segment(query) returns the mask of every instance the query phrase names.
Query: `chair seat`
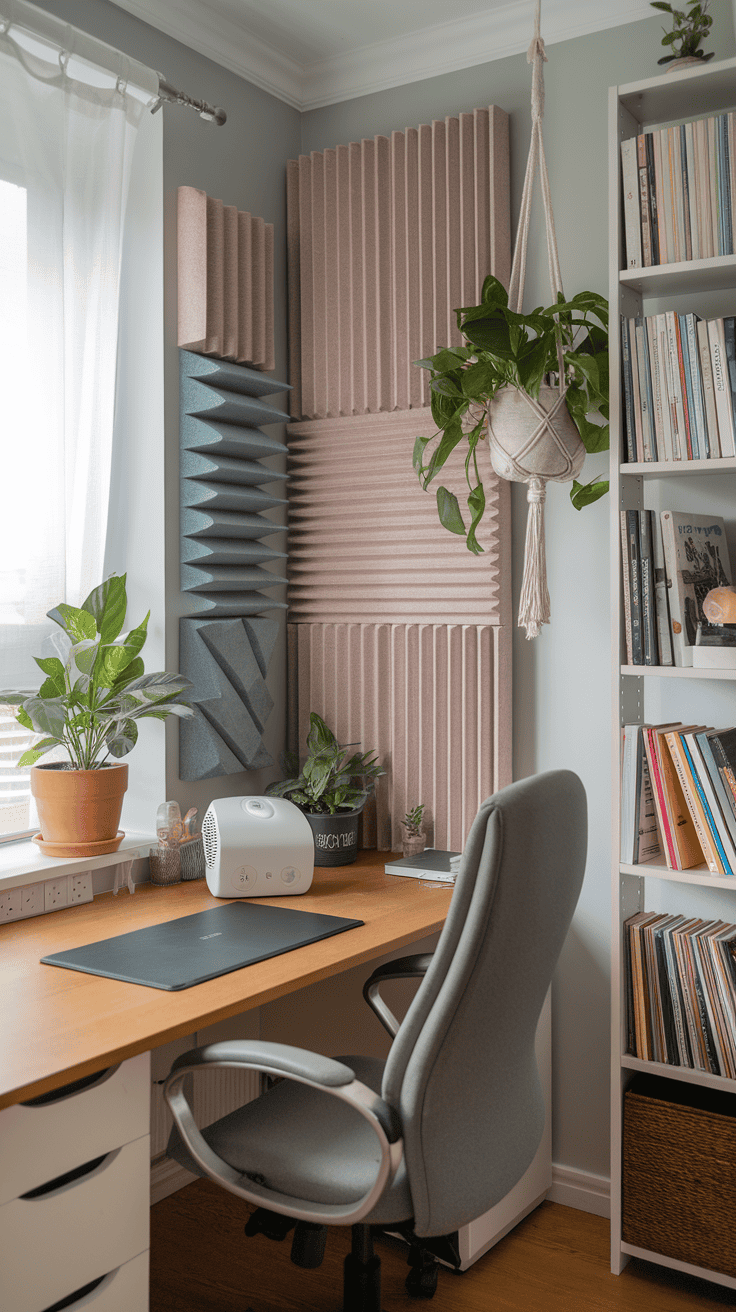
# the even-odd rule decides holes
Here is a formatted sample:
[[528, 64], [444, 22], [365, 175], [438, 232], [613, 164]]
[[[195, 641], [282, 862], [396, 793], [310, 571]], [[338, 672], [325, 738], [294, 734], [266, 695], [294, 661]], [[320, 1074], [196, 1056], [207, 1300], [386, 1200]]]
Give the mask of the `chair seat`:
[[[367, 1121], [345, 1102], [331, 1095], [285, 1079], [263, 1095], [202, 1130], [203, 1136], [215, 1152], [233, 1168], [279, 1192], [312, 1202], [339, 1205], [353, 1203], [366, 1193], [376, 1177], [380, 1160], [379, 1142]], [[405, 1165], [403, 1159], [393, 1182], [364, 1221], [375, 1225], [411, 1219], [413, 1212]], [[380, 1094], [384, 1063], [378, 1059], [356, 1056], [337, 1058], [353, 1069], [357, 1079]], [[168, 1149], [168, 1154], [188, 1169], [198, 1171], [174, 1127]]]

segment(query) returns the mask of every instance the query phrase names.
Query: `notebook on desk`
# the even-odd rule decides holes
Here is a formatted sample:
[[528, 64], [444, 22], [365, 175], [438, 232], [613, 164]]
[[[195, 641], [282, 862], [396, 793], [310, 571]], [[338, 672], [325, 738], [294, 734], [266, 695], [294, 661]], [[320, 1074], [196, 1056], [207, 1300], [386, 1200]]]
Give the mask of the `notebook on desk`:
[[363, 921], [250, 902], [236, 902], [43, 957], [42, 963], [170, 991], [181, 990], [356, 927], [363, 925]]

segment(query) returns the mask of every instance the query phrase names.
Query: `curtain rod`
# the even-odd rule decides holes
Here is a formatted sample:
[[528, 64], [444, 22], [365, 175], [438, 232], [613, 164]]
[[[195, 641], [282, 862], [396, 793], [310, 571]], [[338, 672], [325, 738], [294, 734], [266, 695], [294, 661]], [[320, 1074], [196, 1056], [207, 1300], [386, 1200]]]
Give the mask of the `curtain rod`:
[[153, 107], [152, 112], [159, 110], [163, 101], [193, 108], [201, 118], [218, 126], [224, 125], [227, 119], [226, 111], [220, 107], [212, 106], [207, 102], [193, 98], [177, 90], [159, 74], [159, 99]]

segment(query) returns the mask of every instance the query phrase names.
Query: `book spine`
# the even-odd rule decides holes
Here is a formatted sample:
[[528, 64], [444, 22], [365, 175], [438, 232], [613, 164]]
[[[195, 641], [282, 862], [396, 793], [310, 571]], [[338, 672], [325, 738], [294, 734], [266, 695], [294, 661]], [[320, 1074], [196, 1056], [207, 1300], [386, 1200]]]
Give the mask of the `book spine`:
[[663, 666], [673, 666], [672, 643], [668, 598], [668, 592], [660, 522], [657, 513], [651, 510], [651, 532], [654, 560], [656, 608], [659, 655], [659, 663]]
[[648, 352], [648, 343], [645, 333], [645, 327], [642, 319], [636, 319], [634, 323], [634, 341], [638, 364], [642, 427], [643, 461], [653, 461], [657, 459], [653, 412], [653, 403]]
[[692, 239], [690, 221], [689, 178], [687, 161], [686, 133], [684, 124], [674, 131], [679, 137], [679, 151], [680, 173], [682, 189], [682, 207], [685, 259], [689, 261], [693, 259], [692, 250]]
[[622, 558], [622, 584], [623, 588], [626, 658], [628, 665], [633, 665], [631, 614], [630, 563], [628, 541], [628, 530], [626, 512], [622, 510], [620, 514]]
[[622, 371], [626, 448], [626, 463], [635, 463], [637, 458], [635, 422], [632, 389], [632, 377], [629, 336], [629, 320], [622, 316], [621, 323], [621, 337]]
[[[661, 218], [660, 239], [664, 228], [664, 249], [666, 253], [666, 263], [674, 263], [675, 256], [673, 218], [673, 202], [671, 182], [667, 128], [660, 128], [654, 134], [658, 144], [658, 154], [660, 162], [660, 170], [657, 182], [661, 184], [660, 201], [660, 214]], [[657, 155], [655, 154], [655, 166]]]
[[632, 642], [632, 665], [643, 665], [642, 609], [641, 604], [641, 578], [639, 544], [638, 512], [634, 510], [626, 510], [630, 568], [630, 595]]
[[695, 425], [699, 458], [704, 459], [709, 456], [704, 395], [700, 363], [700, 356], [697, 335], [697, 318], [692, 312], [684, 315], [684, 325], [688, 348], [690, 386], [692, 395], [692, 416]]
[[734, 424], [734, 416], [736, 416], [736, 343], [735, 326], [736, 322], [733, 316], [726, 316], [723, 320], [726, 364], [727, 368], [727, 377], [730, 395], [731, 407], [732, 433]]
[[628, 333], [629, 359], [631, 375], [631, 393], [633, 412], [636, 458], [637, 462], [644, 462], [644, 456], [642, 412], [641, 391], [636, 344], [636, 327], [634, 318], [629, 318], [628, 323]]
[[643, 654], [643, 663], [647, 666], [656, 666], [658, 661], [653, 553], [652, 549], [650, 512], [646, 510], [638, 511], [641, 590], [641, 603]]
[[691, 768], [713, 836], [713, 840], [718, 849], [719, 855], [727, 874], [736, 875], [736, 850], [728, 827], [724, 821], [720, 806], [709, 775], [702, 758], [695, 731], [684, 731], [683, 736], [684, 747], [687, 753]]
[[645, 133], [645, 142], [648, 178], [648, 187], [652, 252], [652, 265], [657, 265], [661, 262], [660, 255], [658, 220], [658, 199], [657, 195], [653, 144], [652, 133]]
[[635, 830], [634, 841], [634, 859], [637, 864], [645, 864], [652, 861], [662, 854], [663, 850], [659, 834], [651, 779], [642, 734], [639, 728], [637, 735], [638, 823]]
[[673, 839], [677, 852], [677, 869], [686, 870], [703, 863], [702, 851], [674, 764], [673, 759], [666, 742], [664, 732], [654, 731], [658, 746], [661, 772], [666, 801], [671, 819]]
[[686, 449], [680, 385], [679, 364], [674, 333], [674, 312], [670, 311], [658, 316], [659, 330], [663, 340], [663, 351], [665, 363], [673, 455], [674, 460], [686, 459]]
[[731, 170], [730, 149], [730, 141], [728, 115], [724, 113], [720, 116], [721, 126], [722, 183], [722, 201], [724, 220], [724, 254], [733, 254], [733, 218], [730, 174]]
[[712, 750], [709, 731], [695, 733], [695, 739], [699, 749], [704, 766], [709, 776], [714, 793], [717, 799], [724, 822], [728, 829], [733, 843], [736, 850], [736, 800], [725, 787]]
[[695, 136], [693, 123], [685, 123], [685, 153], [687, 157], [687, 205], [689, 205], [691, 258], [698, 261], [701, 256], [701, 236], [698, 224], [698, 174], [695, 168]]
[[658, 370], [661, 399], [661, 413], [663, 437], [663, 458], [667, 461], [674, 460], [673, 432], [672, 427], [673, 417], [671, 407], [671, 392], [668, 374], [668, 360], [669, 354], [666, 333], [666, 316], [661, 313], [652, 317], [653, 325], [652, 337], [657, 353]]
[[642, 730], [650, 775], [661, 842], [668, 868], [673, 869], [678, 869], [676, 854], [669, 815], [667, 809], [664, 790], [656, 747], [656, 736], [650, 727], [644, 726]]
[[708, 326], [706, 320], [698, 320], [696, 324], [696, 332], [702, 379], [708, 453], [710, 458], [720, 458], [720, 447], [718, 431], [718, 423], [712, 372]]
[[709, 735], [709, 741], [713, 755], [724, 785], [724, 789], [736, 817], [736, 774], [728, 753], [724, 747], [718, 732]]
[[674, 931], [682, 925], [684, 919], [680, 916], [676, 921], [665, 929], [662, 936], [665, 957], [667, 964], [667, 973], [674, 1018], [679, 1060], [676, 1064], [686, 1067], [692, 1067], [692, 1056], [685, 1014], [684, 1001], [679, 975], [674, 939]]
[[734, 253], [733, 239], [734, 219], [736, 215], [736, 114], [732, 111], [727, 114], [728, 128], [730, 209], [732, 224], [732, 242], [731, 253]]
[[667, 317], [671, 343], [671, 347], [674, 351], [672, 363], [676, 382], [675, 390], [678, 421], [680, 429], [682, 452], [682, 458], [693, 459], [693, 454], [687, 406], [687, 386], [685, 374], [685, 362], [682, 345], [679, 316], [676, 312], [671, 312]]
[[711, 116], [707, 121], [708, 158], [710, 193], [711, 237], [712, 247], [714, 256], [721, 254], [719, 233], [720, 227], [718, 204], [718, 164], [716, 143], [715, 120]]
[[646, 147], [644, 134], [639, 134], [637, 138], [637, 156], [639, 183], [639, 195], [641, 219], [641, 239], [643, 264], [646, 268], [652, 265], [651, 223], [650, 213], [648, 172], [646, 156]]
[[662, 376], [659, 359], [659, 347], [656, 330], [656, 316], [647, 316], [644, 321], [648, 344], [648, 352], [650, 363], [650, 374], [653, 398], [653, 415], [658, 457], [658, 461], [666, 461], [668, 457], [664, 434], [664, 402], [662, 394]]
[[624, 206], [624, 222], [627, 268], [642, 268], [641, 229], [639, 206], [639, 186], [636, 137], [621, 142], [622, 179]]
[[684, 668], [692, 666], [692, 651], [687, 643], [683, 610], [678, 577], [677, 547], [672, 512], [661, 511], [660, 522], [662, 537], [672, 635], [673, 655], [675, 666]]
[[717, 859], [706, 820], [684, 757], [684, 747], [678, 734], [671, 732], [666, 734], [666, 739], [679, 779], [686, 804], [688, 808], [705, 861], [712, 874], [724, 874], [724, 872]]
[[712, 235], [710, 196], [710, 180], [707, 125], [705, 118], [695, 122], [696, 159], [699, 181], [699, 222], [701, 258], [710, 258], [714, 255]]
[[730, 386], [727, 376], [727, 367], [725, 357], [725, 337], [722, 319], [708, 320], [708, 329], [714, 392], [718, 422], [719, 439], [722, 457], [734, 455], [734, 443]]
[[677, 129], [671, 127], [666, 130], [666, 144], [669, 167], [669, 180], [672, 211], [671, 215], [674, 247], [673, 257], [675, 262], [681, 262], [685, 258], [684, 236], [682, 224], [682, 191], [679, 167], [679, 133]]
[[687, 317], [682, 314], [675, 314], [678, 345], [680, 356], [681, 384], [683, 395], [683, 406], [689, 455], [690, 459], [699, 459], [700, 455], [697, 426], [694, 409], [692, 374], [688, 333]]

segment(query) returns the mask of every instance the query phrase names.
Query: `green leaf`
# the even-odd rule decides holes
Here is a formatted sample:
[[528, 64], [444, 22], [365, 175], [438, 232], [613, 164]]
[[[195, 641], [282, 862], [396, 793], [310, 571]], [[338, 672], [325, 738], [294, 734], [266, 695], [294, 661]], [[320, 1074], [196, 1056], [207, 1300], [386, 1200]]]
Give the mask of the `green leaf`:
[[513, 354], [509, 324], [501, 315], [496, 317], [480, 318], [472, 322], [466, 319], [463, 323], [462, 330], [466, 337], [477, 346], [503, 358], [512, 358]]
[[307, 738], [307, 748], [311, 754], [327, 751], [337, 751], [339, 745], [334, 734], [321, 717], [314, 712], [310, 712], [310, 728]]
[[106, 645], [112, 642], [121, 632], [124, 624], [127, 607], [126, 582], [126, 575], [119, 576], [113, 575], [92, 591], [82, 605], [82, 609], [90, 613], [94, 618], [102, 643]]
[[144, 674], [144, 663], [141, 657], [138, 656], [133, 659], [123, 670], [112, 686], [112, 690], [115, 694], [138, 679]]
[[414, 443], [412, 462], [414, 470], [421, 479], [422, 472], [424, 451], [427, 445], [432, 439], [429, 437], [417, 436]]
[[136, 744], [138, 737], [138, 727], [132, 719], [126, 719], [115, 726], [114, 732], [106, 738], [105, 742], [108, 752], [116, 758], [120, 758], [128, 754]]
[[34, 730], [35, 727], [32, 720], [22, 705], [16, 712], [16, 720], [25, 728], [29, 730]]
[[[62, 696], [66, 693], [65, 674], [64, 666], [61, 661], [55, 657], [50, 657], [46, 658], [33, 658], [39, 667], [48, 677], [47, 683], [51, 685], [55, 690], [56, 695]], [[54, 694], [42, 694], [40, 695], [55, 695]]]
[[65, 688], [60, 693], [56, 681], [51, 678], [47, 678], [38, 690], [37, 697], [45, 699], [52, 699], [65, 694]]
[[462, 439], [463, 435], [460, 421], [456, 420], [448, 425], [439, 442], [435, 448], [424, 472], [423, 486], [426, 491], [429, 484], [444, 465], [448, 457]]
[[86, 675], [90, 675], [92, 671], [95, 661], [100, 650], [100, 643], [93, 644], [95, 645], [80, 648], [74, 652], [74, 663], [79, 671]]
[[94, 639], [97, 633], [94, 617], [88, 612], [62, 603], [57, 607], [48, 612], [47, 616], [61, 626], [69, 635], [74, 643], [87, 639]]
[[21, 769], [27, 768], [31, 766], [43, 755], [52, 748], [63, 745], [62, 740], [52, 737], [48, 737], [35, 744], [33, 748], [26, 751], [21, 757], [17, 764], [16, 768]]
[[437, 505], [440, 521], [444, 527], [453, 533], [464, 536], [466, 531], [456, 496], [443, 486], [437, 489]]
[[570, 498], [574, 507], [578, 510], [595, 502], [607, 493], [609, 489], [609, 480], [594, 480], [584, 486], [574, 480], [570, 494]]
[[37, 731], [59, 739], [63, 738], [66, 725], [66, 709], [62, 698], [49, 698], [43, 699], [37, 695], [25, 701], [23, 709], [31, 721], [31, 727]]
[[472, 517], [472, 522], [467, 534], [467, 548], [476, 555], [483, 553], [483, 547], [477, 542], [476, 530], [482, 519], [485, 509], [485, 499], [483, 486], [479, 483], [471, 492], [468, 498], [468, 504]]

